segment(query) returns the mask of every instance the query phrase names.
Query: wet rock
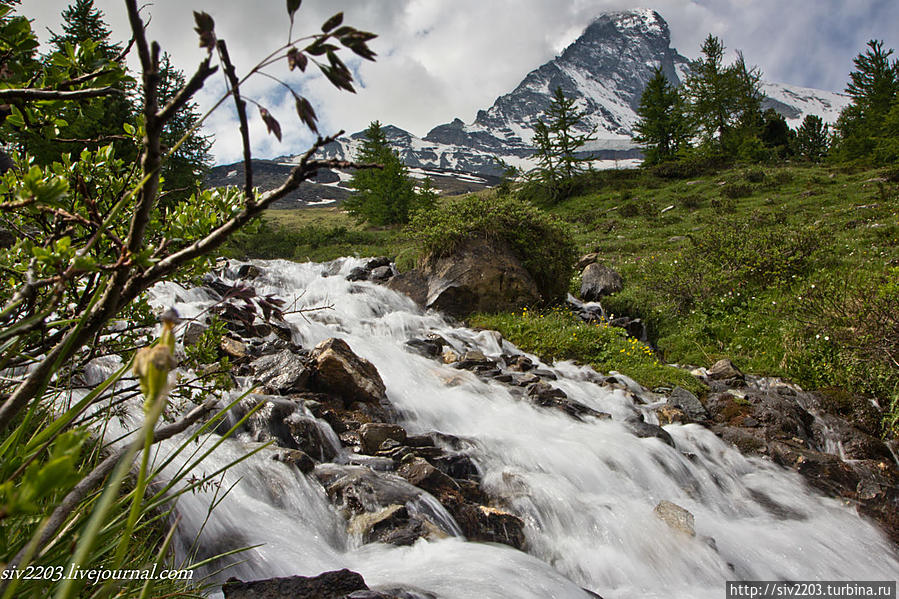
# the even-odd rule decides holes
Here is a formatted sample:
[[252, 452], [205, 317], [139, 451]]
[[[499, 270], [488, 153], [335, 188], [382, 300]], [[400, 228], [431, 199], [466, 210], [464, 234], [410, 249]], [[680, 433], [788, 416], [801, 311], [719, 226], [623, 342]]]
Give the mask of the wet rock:
[[676, 387], [668, 397], [667, 402], [669, 406], [680, 409], [683, 413], [690, 421], [699, 422], [709, 419], [709, 414], [705, 407], [695, 395], [689, 391], [681, 387]]
[[670, 434], [659, 426], [653, 424], [647, 423], [641, 419], [627, 420], [627, 424], [633, 434], [640, 438], [656, 438], [672, 447], [676, 446]]
[[656, 410], [656, 414], [659, 420], [661, 426], [677, 423], [682, 424], [689, 421], [687, 417], [681, 409], [668, 405], [663, 405]]
[[457, 490], [458, 486], [454, 480], [422, 458], [414, 457], [403, 462], [397, 470], [397, 474], [405, 479], [411, 484], [427, 491], [437, 496], [441, 495], [444, 490], [450, 489]]
[[381, 256], [372, 258], [366, 263], [365, 268], [372, 271], [378, 268], [389, 267], [391, 263], [390, 257]]
[[327, 572], [315, 577], [294, 576], [246, 582], [233, 578], [228, 579], [222, 587], [225, 599], [344, 599], [352, 592], [370, 590], [361, 575], [346, 569], [337, 571]]
[[193, 345], [197, 343], [205, 331], [209, 329], [208, 325], [196, 320], [191, 320], [186, 325], [182, 334], [182, 342], [185, 347]]
[[309, 455], [302, 451], [285, 449], [277, 452], [272, 457], [272, 459], [283, 463], [297, 467], [301, 472], [305, 474], [313, 471], [315, 467], [315, 462]]
[[351, 270], [349, 274], [345, 277], [347, 281], [355, 282], [356, 281], [363, 281], [368, 280], [370, 275], [370, 271], [363, 267], [356, 267]]
[[405, 347], [409, 350], [425, 357], [434, 358], [440, 356], [443, 349], [444, 343], [438, 339], [410, 339], [405, 343]]
[[457, 362], [461, 359], [458, 353], [451, 349], [447, 349], [442, 353], [441, 358], [444, 364], [452, 364]]
[[470, 540], [475, 541], [501, 543], [524, 551], [526, 544], [524, 529], [524, 522], [512, 513], [498, 508], [466, 502], [460, 496], [441, 498], [444, 504], [452, 514], [462, 530], [464, 535]]
[[534, 367], [533, 361], [525, 355], [521, 355], [511, 357], [507, 361], [507, 367], [511, 370], [519, 372], [526, 372], [532, 370]]
[[427, 301], [428, 285], [428, 280], [426, 275], [419, 268], [394, 275], [385, 285], [388, 288], [406, 295], [418, 305], [423, 307]]
[[672, 529], [681, 532], [690, 536], [695, 536], [694, 521], [694, 517], [689, 511], [682, 507], [669, 501], [663, 500], [658, 503], [654, 509], [654, 514]]
[[448, 535], [426, 519], [416, 514], [411, 514], [405, 505], [394, 504], [372, 513], [364, 513], [353, 516], [348, 526], [348, 532], [359, 535], [365, 543], [378, 542], [402, 546], [410, 545], [420, 538], [433, 539], [446, 538]]
[[323, 484], [328, 495], [337, 506], [351, 513], [360, 513], [364, 511], [375, 512], [393, 504], [403, 505], [418, 498], [422, 491], [401, 478], [376, 472], [361, 466], [341, 466], [330, 464], [323, 464], [316, 466], [314, 474]]
[[434, 466], [447, 475], [454, 479], [461, 479], [470, 480], [476, 482], [480, 480], [480, 472], [477, 466], [469, 456], [463, 454], [445, 455], [436, 456], [429, 460]]
[[710, 379], [717, 380], [740, 379], [744, 379], [743, 373], [728, 359], [722, 359], [718, 361], [709, 369], [707, 374]]
[[306, 360], [289, 350], [285, 349], [273, 354], [268, 354], [254, 360], [251, 364], [256, 380], [262, 384], [271, 392], [284, 395], [305, 390], [311, 377], [311, 371]]
[[527, 390], [528, 395], [536, 405], [557, 409], [578, 420], [582, 420], [586, 416], [592, 416], [601, 419], [610, 419], [610, 415], [593, 409], [580, 403], [570, 399], [563, 391], [554, 387], [543, 381], [539, 381], [529, 386]]
[[238, 269], [236, 274], [238, 278], [243, 279], [255, 279], [261, 275], [261, 270], [254, 265], [250, 264], [242, 264]]
[[401, 444], [406, 441], [406, 431], [400, 426], [395, 424], [377, 423], [365, 423], [359, 429], [359, 435], [362, 452], [372, 455], [377, 452], [383, 443], [389, 439], [393, 440]]
[[344, 340], [332, 338], [320, 343], [311, 353], [316, 366], [314, 384], [322, 390], [342, 397], [345, 403], [356, 401], [377, 403], [386, 398], [386, 388], [374, 365], [354, 353]]
[[623, 288], [623, 279], [617, 272], [610, 268], [599, 264], [594, 263], [586, 266], [581, 274], [582, 284], [581, 283], [580, 296], [587, 301], [597, 301], [603, 296], [620, 292]]
[[392, 277], [394, 273], [390, 266], [380, 266], [371, 270], [370, 277], [372, 281], [378, 282], [382, 282], [386, 281]]
[[327, 461], [333, 459], [337, 454], [337, 450], [325, 436], [318, 424], [313, 419], [300, 417], [295, 414], [285, 420], [292, 438], [295, 442], [297, 448], [321, 461]]

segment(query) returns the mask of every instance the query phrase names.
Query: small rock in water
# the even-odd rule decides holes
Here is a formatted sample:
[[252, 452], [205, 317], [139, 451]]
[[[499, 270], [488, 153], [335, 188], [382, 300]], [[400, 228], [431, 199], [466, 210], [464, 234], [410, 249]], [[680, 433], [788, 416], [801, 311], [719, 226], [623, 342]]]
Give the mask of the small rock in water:
[[684, 508], [667, 500], [661, 500], [654, 509], [655, 515], [668, 525], [672, 529], [682, 532], [692, 537], [695, 536], [694, 519], [694, 515]]
[[296, 466], [303, 474], [308, 473], [314, 470], [315, 464], [313, 459], [307, 454], [299, 450], [285, 449], [273, 454], [272, 459], [286, 464]]
[[366, 268], [362, 267], [354, 267], [346, 277], [346, 280], [351, 282], [368, 280], [370, 273]]
[[377, 452], [380, 447], [386, 440], [391, 439], [401, 444], [406, 441], [406, 432], [401, 426], [393, 424], [377, 423], [366, 423], [361, 426], [359, 430], [359, 435], [363, 453], [371, 455]]
[[675, 408], [679, 408], [691, 421], [703, 421], [709, 418], [708, 412], [697, 397], [689, 391], [681, 387], [676, 387], [671, 393], [667, 401], [668, 405]]
[[386, 281], [393, 276], [393, 272], [390, 266], [379, 266], [381, 267], [374, 268], [371, 272], [371, 280], [378, 282]]

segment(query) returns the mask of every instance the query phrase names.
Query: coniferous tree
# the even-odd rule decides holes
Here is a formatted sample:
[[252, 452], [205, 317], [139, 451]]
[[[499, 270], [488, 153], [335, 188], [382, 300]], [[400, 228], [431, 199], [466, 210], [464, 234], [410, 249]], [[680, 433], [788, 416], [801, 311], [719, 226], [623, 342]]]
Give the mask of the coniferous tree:
[[426, 181], [423, 189], [418, 190], [397, 152], [391, 148], [379, 121], [373, 121], [365, 132], [365, 138], [361, 149], [356, 157], [356, 161], [363, 164], [379, 164], [380, 168], [357, 170], [349, 184], [356, 192], [344, 202], [343, 207], [352, 215], [361, 221], [366, 221], [373, 225], [388, 225], [408, 222], [412, 211], [432, 205], [437, 195], [431, 188], [430, 182]]
[[536, 146], [537, 172], [538, 178], [547, 183], [554, 185], [567, 181], [584, 170], [589, 158], [578, 157], [578, 154], [586, 144], [594, 139], [595, 127], [584, 133], [578, 131], [584, 131], [583, 120], [588, 111], [580, 111], [575, 108], [576, 99], [565, 96], [561, 88], [557, 86], [550, 104], [544, 115], [535, 125], [534, 145]]
[[687, 116], [684, 101], [677, 89], [667, 78], [660, 67], [657, 66], [642, 95], [637, 113], [640, 119], [635, 127], [635, 140], [644, 146], [645, 154], [644, 164], [650, 165], [674, 158], [680, 149], [686, 147], [694, 133], [694, 128]]
[[70, 5], [61, 13], [63, 34], [52, 33], [49, 42], [58, 52], [65, 52], [65, 44], [77, 45], [87, 40], [92, 40], [96, 42], [100, 54], [108, 59], [112, 59], [122, 51], [121, 46], [110, 41], [111, 32], [103, 19], [103, 13], [94, 6], [93, 0], [75, 0], [75, 3]]
[[[26, 142], [27, 149], [42, 164], [53, 162], [63, 153], [70, 153], [77, 157], [83, 147], [95, 147], [113, 142], [120, 156], [135, 159], [130, 141], [122, 139], [124, 125], [134, 119], [135, 107], [129, 95], [134, 88], [131, 78], [119, 78], [115, 85], [123, 93], [102, 98], [89, 99], [67, 104], [58, 112], [58, 124], [52, 134], [33, 137]], [[92, 0], [77, 0], [60, 14], [63, 22], [61, 34], [53, 33], [50, 42], [55, 51], [43, 58], [45, 62], [55, 60], [68, 65], [71, 78], [103, 70], [120, 70], [124, 68], [120, 55], [122, 47], [110, 40], [110, 31], [103, 19], [103, 13], [95, 7]]]
[[725, 66], [723, 60], [725, 47], [719, 38], [709, 35], [701, 46], [702, 57], [691, 64], [691, 69], [684, 85], [684, 92], [688, 102], [690, 112], [696, 123], [705, 146], [736, 156], [744, 143], [759, 144], [758, 134], [762, 125], [760, 106], [764, 97], [760, 87], [761, 72], [756, 68], [748, 68], [741, 53], [734, 64]]
[[797, 150], [799, 155], [805, 159], [814, 162], [818, 162], [826, 156], [828, 149], [828, 127], [819, 116], [807, 114], [796, 135]]
[[[195, 102], [191, 101], [182, 107], [166, 125], [162, 132], [161, 141], [166, 150], [175, 148], [171, 155], [162, 168], [162, 176], [165, 181], [165, 193], [160, 200], [169, 205], [188, 197], [201, 186], [210, 166], [212, 158], [210, 152], [212, 145], [211, 138], [203, 135], [198, 131], [191, 131], [200, 119], [200, 114]], [[158, 92], [160, 105], [164, 105], [172, 99], [185, 83], [184, 74], [172, 65], [169, 54], [165, 53], [160, 60]]]
[[882, 41], [870, 40], [866, 51], [853, 59], [856, 69], [850, 73], [850, 82], [846, 89], [853, 102], [843, 110], [836, 124], [838, 139], [836, 150], [837, 157], [846, 160], [860, 159], [878, 162], [894, 162], [896, 140], [888, 132], [887, 121], [891, 111], [899, 99], [899, 61], [889, 59], [894, 50], [884, 50]]

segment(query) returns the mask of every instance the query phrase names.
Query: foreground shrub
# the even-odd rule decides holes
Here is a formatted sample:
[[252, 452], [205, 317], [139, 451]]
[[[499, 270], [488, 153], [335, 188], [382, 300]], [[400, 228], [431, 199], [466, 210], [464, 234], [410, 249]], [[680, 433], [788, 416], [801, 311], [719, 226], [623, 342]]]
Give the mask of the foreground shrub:
[[413, 217], [408, 229], [413, 240], [420, 246], [421, 260], [427, 261], [446, 256], [469, 240], [481, 238], [502, 240], [508, 244], [513, 252], [535, 280], [543, 297], [554, 299], [564, 297], [573, 271], [577, 253], [570, 230], [565, 223], [530, 204], [516, 199], [471, 195], [459, 200], [444, 203], [432, 210], [418, 212]]
[[799, 304], [798, 319], [803, 326], [802, 337], [787, 358], [790, 371], [798, 378], [818, 386], [839, 386], [880, 399], [882, 407], [888, 412], [886, 428], [899, 432], [899, 268], [894, 267], [880, 276], [864, 276], [860, 274], [833, 278], [809, 288]]

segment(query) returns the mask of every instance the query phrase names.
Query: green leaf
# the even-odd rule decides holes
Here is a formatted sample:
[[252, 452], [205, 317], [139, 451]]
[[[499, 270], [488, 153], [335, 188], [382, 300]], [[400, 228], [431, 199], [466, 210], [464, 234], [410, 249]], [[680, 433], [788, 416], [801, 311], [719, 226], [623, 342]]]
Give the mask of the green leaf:
[[287, 10], [292, 20], [294, 14], [300, 7], [302, 0], [287, 0]]

